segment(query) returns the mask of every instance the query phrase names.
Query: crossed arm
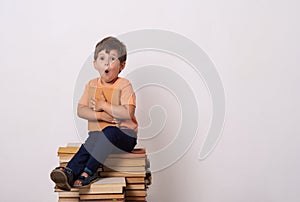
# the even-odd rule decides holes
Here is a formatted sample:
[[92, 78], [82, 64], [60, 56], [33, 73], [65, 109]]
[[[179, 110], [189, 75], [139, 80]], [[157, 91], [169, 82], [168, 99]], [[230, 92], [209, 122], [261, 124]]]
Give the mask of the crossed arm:
[[103, 121], [111, 123], [117, 123], [121, 120], [131, 119], [134, 115], [135, 111], [135, 106], [131, 105], [113, 105], [107, 102], [104, 97], [103, 93], [102, 93], [99, 100], [92, 98], [90, 102], [89, 106], [78, 104], [77, 113], [79, 117], [85, 119], [93, 121]]

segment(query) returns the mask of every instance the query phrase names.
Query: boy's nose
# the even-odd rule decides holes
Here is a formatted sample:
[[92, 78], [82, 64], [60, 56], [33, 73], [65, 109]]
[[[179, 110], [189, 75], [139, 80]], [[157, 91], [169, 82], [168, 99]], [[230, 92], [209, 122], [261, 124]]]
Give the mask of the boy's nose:
[[106, 64], [105, 65], [104, 72], [108, 73], [108, 72], [110, 68], [110, 64], [108, 63]]
[[105, 66], [109, 66], [115, 61], [106, 60], [105, 61]]

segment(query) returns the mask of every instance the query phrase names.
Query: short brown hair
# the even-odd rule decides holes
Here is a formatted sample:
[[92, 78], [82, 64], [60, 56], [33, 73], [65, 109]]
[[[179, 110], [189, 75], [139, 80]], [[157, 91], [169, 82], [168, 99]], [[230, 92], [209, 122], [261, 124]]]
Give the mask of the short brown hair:
[[125, 62], [127, 58], [127, 54], [126, 47], [123, 43], [116, 38], [111, 36], [110, 36], [103, 39], [99, 42], [97, 44], [95, 48], [94, 55], [94, 60], [96, 60], [98, 56], [98, 53], [104, 50], [108, 53], [112, 50], [116, 50], [118, 53], [120, 63]]

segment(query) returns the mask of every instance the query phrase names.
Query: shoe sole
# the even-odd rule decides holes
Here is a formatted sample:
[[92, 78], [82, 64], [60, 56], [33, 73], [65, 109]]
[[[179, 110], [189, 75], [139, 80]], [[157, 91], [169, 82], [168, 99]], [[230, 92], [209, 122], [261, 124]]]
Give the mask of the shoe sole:
[[58, 169], [56, 169], [51, 172], [50, 176], [53, 182], [54, 181], [56, 184], [57, 188], [64, 190], [69, 191], [71, 190], [71, 186], [69, 185], [68, 180], [66, 174], [62, 171]]

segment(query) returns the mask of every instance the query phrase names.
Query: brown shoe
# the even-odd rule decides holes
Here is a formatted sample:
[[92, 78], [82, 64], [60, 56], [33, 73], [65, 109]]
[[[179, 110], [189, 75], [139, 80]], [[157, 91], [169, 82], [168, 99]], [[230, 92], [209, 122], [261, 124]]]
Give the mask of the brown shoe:
[[70, 191], [71, 189], [70, 183], [73, 179], [73, 175], [71, 170], [67, 168], [60, 167], [56, 167], [50, 174], [51, 180], [56, 183], [56, 187], [63, 190]]

